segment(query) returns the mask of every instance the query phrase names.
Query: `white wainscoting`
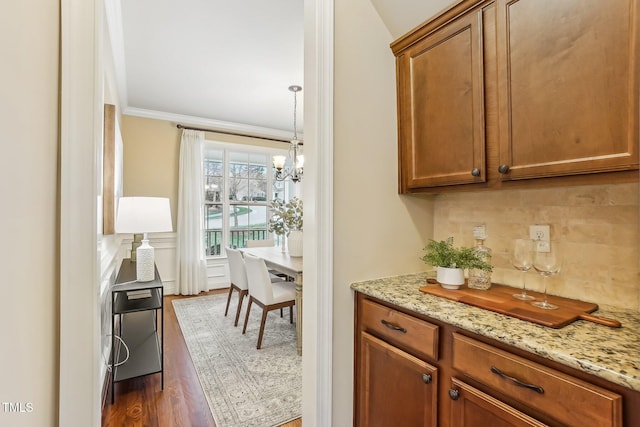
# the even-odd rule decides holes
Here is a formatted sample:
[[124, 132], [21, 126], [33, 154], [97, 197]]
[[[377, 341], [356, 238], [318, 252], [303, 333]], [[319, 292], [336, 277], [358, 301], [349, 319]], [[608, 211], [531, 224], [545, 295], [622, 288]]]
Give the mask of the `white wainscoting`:
[[[164, 286], [164, 295], [170, 295], [177, 294], [175, 261], [176, 255], [176, 233], [155, 233], [149, 236], [150, 245], [155, 248], [155, 261]], [[228, 263], [226, 258], [213, 258], [207, 259], [207, 273], [209, 289], [217, 289], [229, 287], [230, 284]], [[130, 257], [132, 236], [128, 235], [122, 242], [120, 249], [119, 264], [121, 259]]]
[[[103, 235], [99, 237], [98, 245], [100, 249], [100, 279], [99, 298], [101, 310], [101, 336], [100, 341], [101, 359], [99, 376], [104, 387], [107, 385], [106, 381], [108, 374], [107, 368], [109, 361], [111, 349], [111, 286], [115, 281], [116, 274], [119, 268], [122, 257], [119, 254], [121, 237], [117, 235]], [[106, 390], [103, 390], [103, 401], [106, 397]]]
[[[108, 374], [107, 367], [111, 350], [111, 295], [110, 290], [115, 281], [122, 259], [130, 257], [132, 236], [128, 235], [125, 239], [120, 235], [100, 236], [99, 244], [101, 257], [100, 264], [101, 269], [100, 282], [101, 330], [101, 348], [102, 360], [100, 372], [101, 384], [105, 385]], [[155, 261], [164, 286], [164, 295], [170, 295], [177, 294], [175, 277], [176, 239], [176, 233], [154, 233], [150, 238], [150, 245], [155, 248]], [[209, 289], [217, 289], [229, 287], [230, 282], [228, 263], [226, 258], [211, 258], [207, 260], [207, 270]]]
[[217, 289], [229, 287], [230, 283], [228, 261], [226, 257], [224, 258], [211, 258], [207, 259], [207, 273], [209, 289]]

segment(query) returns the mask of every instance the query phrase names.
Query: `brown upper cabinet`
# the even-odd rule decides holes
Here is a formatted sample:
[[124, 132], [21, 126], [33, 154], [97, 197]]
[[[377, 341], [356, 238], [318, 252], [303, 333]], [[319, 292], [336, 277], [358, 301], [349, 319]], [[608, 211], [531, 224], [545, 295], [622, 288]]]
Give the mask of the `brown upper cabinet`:
[[404, 193], [481, 188], [511, 188], [515, 186], [609, 182], [637, 180], [639, 125], [640, 36], [639, 32], [640, 0], [498, 0], [492, 1], [464, 0], [391, 44], [397, 67], [399, 158], [399, 192]]
[[481, 182], [486, 179], [485, 159], [484, 110], [482, 9], [467, 13], [410, 46], [397, 56], [398, 77], [401, 166], [400, 170], [407, 188], [415, 188]]

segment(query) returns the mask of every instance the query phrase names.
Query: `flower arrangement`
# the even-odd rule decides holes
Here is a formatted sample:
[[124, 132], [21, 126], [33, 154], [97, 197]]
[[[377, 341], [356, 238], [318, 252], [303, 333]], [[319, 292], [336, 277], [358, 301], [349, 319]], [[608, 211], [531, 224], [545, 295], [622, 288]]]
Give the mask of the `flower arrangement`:
[[296, 230], [302, 231], [303, 227], [303, 201], [295, 196], [286, 203], [278, 199], [272, 201], [270, 205], [272, 216], [268, 224], [268, 230], [278, 235], [289, 235], [290, 232]]
[[425, 253], [421, 259], [426, 263], [435, 267], [451, 268], [470, 269], [477, 269], [487, 271], [492, 271], [492, 265], [484, 260], [474, 248], [470, 247], [463, 247], [457, 248], [453, 246], [453, 237], [450, 237], [445, 240], [440, 241], [430, 240], [424, 249]]

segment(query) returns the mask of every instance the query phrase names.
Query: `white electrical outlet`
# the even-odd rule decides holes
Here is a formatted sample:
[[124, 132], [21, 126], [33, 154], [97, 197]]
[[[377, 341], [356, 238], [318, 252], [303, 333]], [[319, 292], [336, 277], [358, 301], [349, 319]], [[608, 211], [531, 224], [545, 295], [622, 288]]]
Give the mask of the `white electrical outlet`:
[[535, 250], [538, 252], [549, 252], [550, 248], [550, 229], [549, 225], [541, 224], [543, 225], [538, 224], [536, 225], [530, 225], [530, 239], [535, 240]]

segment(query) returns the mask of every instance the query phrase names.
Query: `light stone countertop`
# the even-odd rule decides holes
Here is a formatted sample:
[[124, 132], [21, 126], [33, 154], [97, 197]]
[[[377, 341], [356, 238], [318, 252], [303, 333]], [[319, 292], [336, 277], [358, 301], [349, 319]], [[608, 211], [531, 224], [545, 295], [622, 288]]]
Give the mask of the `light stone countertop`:
[[597, 376], [640, 392], [640, 312], [601, 305], [595, 314], [620, 320], [622, 328], [612, 328], [587, 321], [578, 320], [560, 329], [546, 327], [454, 301], [420, 292], [419, 288], [425, 285], [426, 272], [351, 283], [351, 289], [381, 300], [487, 337]]

